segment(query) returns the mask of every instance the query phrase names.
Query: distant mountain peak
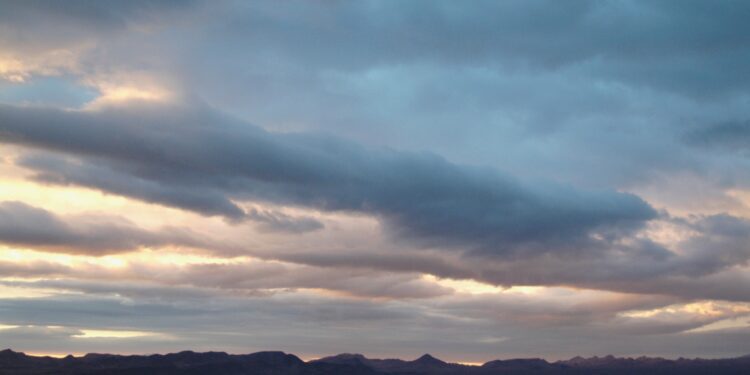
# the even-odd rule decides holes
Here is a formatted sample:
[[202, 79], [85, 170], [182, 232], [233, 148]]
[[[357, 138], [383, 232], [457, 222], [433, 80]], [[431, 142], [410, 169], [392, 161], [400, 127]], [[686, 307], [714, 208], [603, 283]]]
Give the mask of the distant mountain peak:
[[358, 353], [342, 353], [333, 356], [325, 357], [321, 358], [315, 361], [322, 362], [330, 363], [347, 364], [363, 364], [369, 360], [363, 355]]
[[366, 358], [363, 354], [357, 353], [343, 353], [339, 354], [328, 358], [349, 358], [366, 359]]
[[32, 356], [8, 349], [0, 351], [0, 373], [38, 375], [59, 374], [63, 375], [116, 373], [121, 374], [161, 373], [180, 374], [184, 373], [207, 374], [266, 374], [289, 375], [311, 374], [320, 375], [397, 375], [401, 374], [442, 375], [534, 374], [546, 374], [641, 373], [645, 374], [662, 373], [667, 368], [674, 373], [705, 374], [747, 374], [750, 367], [750, 358], [746, 357], [723, 359], [687, 359], [673, 360], [645, 357], [635, 359], [610, 356], [585, 358], [575, 357], [568, 360], [551, 363], [539, 358], [521, 358], [491, 361], [477, 367], [444, 362], [427, 353], [412, 362], [399, 359], [369, 359], [359, 353], [344, 353], [305, 363], [295, 355], [277, 351], [270, 351], [247, 354], [229, 354], [222, 352], [198, 352], [186, 351], [168, 354], [138, 355], [90, 354], [83, 357], [73, 357], [57, 358]]
[[518, 359], [495, 360], [487, 362], [482, 365], [482, 368], [495, 369], [499, 370], [503, 369], [507, 371], [514, 370], [536, 370], [534, 371], [548, 370], [556, 367], [543, 359], [537, 358], [516, 358]]
[[421, 364], [427, 364], [444, 365], [447, 363], [428, 354], [425, 354], [420, 357], [413, 362]]
[[298, 365], [304, 364], [304, 362], [298, 357], [292, 354], [289, 354], [282, 351], [263, 351], [250, 354], [243, 355], [244, 359], [262, 361], [268, 363], [273, 363], [278, 364], [282, 363]]
[[16, 352], [10, 349], [5, 349], [1, 351], [0, 352], [0, 357], [9, 358], [14, 357], [12, 358], [19, 357], [23, 357], [27, 356], [24, 353], [20, 352]]

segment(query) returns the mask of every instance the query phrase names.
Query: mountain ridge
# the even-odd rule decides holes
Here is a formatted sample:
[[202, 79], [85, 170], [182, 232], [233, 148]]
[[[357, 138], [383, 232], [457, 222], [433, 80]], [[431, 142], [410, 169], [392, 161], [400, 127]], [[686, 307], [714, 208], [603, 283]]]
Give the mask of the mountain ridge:
[[183, 351], [175, 353], [143, 355], [123, 355], [100, 353], [89, 353], [80, 357], [67, 356], [62, 358], [29, 355], [9, 349], [0, 351], [0, 374], [203, 374], [207, 373], [233, 375], [253, 374], [298, 375], [384, 375], [388, 374], [409, 375], [424, 374], [461, 375], [520, 374], [626, 374], [636, 371], [640, 374], [750, 374], [750, 355], [723, 359], [667, 359], [659, 357], [617, 357], [610, 355], [602, 357], [595, 356], [586, 358], [578, 356], [565, 360], [550, 362], [541, 358], [519, 358], [489, 361], [481, 365], [469, 365], [445, 362], [427, 353], [412, 361], [392, 358], [382, 359], [372, 359], [358, 353], [345, 353], [308, 361], [304, 361], [295, 355], [279, 351], [264, 351], [246, 354], [229, 354], [225, 352], [205, 352]]

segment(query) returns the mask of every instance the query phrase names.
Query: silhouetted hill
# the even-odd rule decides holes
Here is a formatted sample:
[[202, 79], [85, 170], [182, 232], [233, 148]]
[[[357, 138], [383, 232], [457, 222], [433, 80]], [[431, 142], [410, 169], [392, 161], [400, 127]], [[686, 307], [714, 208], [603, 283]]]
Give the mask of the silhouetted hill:
[[36, 375], [40, 374], [83, 375], [178, 374], [253, 375], [428, 375], [555, 374], [739, 374], [750, 374], [750, 356], [727, 359], [681, 359], [673, 360], [652, 357], [622, 358], [611, 356], [586, 358], [578, 357], [551, 363], [539, 358], [523, 359], [494, 360], [477, 367], [445, 362], [428, 354], [412, 361], [397, 359], [370, 359], [360, 354], [342, 354], [306, 362], [291, 354], [270, 351], [241, 355], [233, 355], [222, 352], [199, 353], [188, 351], [163, 355], [119, 355], [90, 353], [82, 357], [68, 356], [64, 358], [38, 357], [6, 349], [0, 352], [0, 374]]
[[563, 370], [567, 369], [567, 366], [559, 364], [555, 364], [549, 363], [542, 359], [535, 358], [531, 359], [520, 359], [498, 360], [491, 361], [486, 363], [481, 366], [483, 370], [490, 370], [499, 373], [503, 373], [528, 372], [532, 371], [537, 372], [548, 372], [558, 370]]
[[342, 364], [361, 364], [383, 373], [394, 374], [423, 374], [427, 373], [432, 374], [442, 374], [463, 373], [458, 370], [465, 370], [471, 366], [447, 363], [428, 354], [426, 354], [415, 360], [411, 361], [407, 361], [399, 359], [369, 359], [360, 354], [352, 354], [347, 353], [329, 357], [322, 358], [312, 362], [319, 363]]

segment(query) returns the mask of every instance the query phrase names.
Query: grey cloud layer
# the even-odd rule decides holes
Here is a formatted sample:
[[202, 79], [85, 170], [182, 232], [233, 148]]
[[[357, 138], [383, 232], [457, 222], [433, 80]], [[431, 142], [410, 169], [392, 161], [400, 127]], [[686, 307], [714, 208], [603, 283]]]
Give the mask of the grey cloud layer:
[[[711, 319], [690, 322], [690, 316], [672, 316], [670, 320], [652, 322], [650, 335], [639, 322], [632, 322], [633, 333], [619, 335], [616, 346], [608, 346], [614, 332], [607, 327], [618, 319], [595, 303], [569, 304], [575, 309], [585, 310], [591, 319], [585, 322], [576, 319], [553, 329], [555, 323], [545, 318], [545, 303], [527, 298], [508, 298], [504, 304], [481, 297], [437, 304], [410, 305], [399, 302], [348, 301], [302, 295], [289, 295], [276, 298], [213, 298], [210, 303], [185, 298], [174, 301], [139, 301], [135, 304], [127, 299], [93, 296], [58, 297], [43, 299], [3, 299], [0, 304], [6, 323], [37, 326], [0, 331], [0, 338], [47, 350], [56, 350], [55, 341], [39, 342], [44, 336], [65, 339], [44, 331], [44, 325], [64, 326], [59, 333], [84, 329], [117, 329], [151, 331], [172, 336], [172, 341], [158, 342], [147, 339], [87, 342], [82, 340], [71, 342], [71, 347], [86, 351], [94, 344], [98, 349], [148, 351], [181, 350], [187, 341], [193, 349], [243, 351], [250, 347], [264, 348], [271, 347], [312, 356], [336, 352], [343, 345], [358, 352], [365, 348], [385, 356], [417, 356], [426, 350], [451, 360], [479, 360], [491, 358], [500, 351], [510, 356], [535, 355], [574, 356], [581, 351], [604, 356], [609, 349], [625, 353], [675, 356], [684, 355], [741, 355], [748, 333], [746, 329], [721, 330], [702, 333], [684, 333], [668, 329], [680, 325], [687, 329], [692, 326], [709, 323]], [[621, 307], [645, 308], [663, 306], [664, 301], [635, 298], [621, 301]], [[524, 325], [515, 324], [513, 317], [528, 312]], [[587, 339], [571, 348], [570, 336]], [[300, 329], [315, 340], [298, 340]], [[565, 301], [566, 295], [552, 297], [555, 302]], [[369, 338], [366, 345], [355, 338], [362, 336]], [[439, 340], [434, 337], [436, 331], [441, 334]], [[248, 331], [238, 331], [237, 327], [243, 327]], [[541, 324], [534, 324], [535, 317]]]
[[134, 251], [144, 247], [158, 247], [170, 245], [209, 249], [219, 248], [230, 249], [230, 246], [217, 243], [188, 229], [172, 227], [154, 231], [145, 230], [122, 218], [109, 216], [105, 217], [101, 216], [68, 218], [61, 218], [43, 209], [31, 206], [21, 202], [0, 202], [0, 243], [75, 254], [102, 255], [121, 252]]
[[[637, 83], [700, 95], [710, 92], [724, 93], [728, 89], [743, 89], [749, 82], [735, 74], [742, 70], [741, 62], [749, 58], [746, 18], [750, 13], [750, 7], [737, 1], [708, 5], [700, 1], [671, 2], [655, 1], [606, 2], [583, 0], [563, 4], [553, 1], [478, 1], [469, 6], [446, 1], [394, 1], [336, 4], [313, 2], [293, 2], [280, 6], [271, 2], [255, 2], [234, 12], [220, 30], [230, 37], [225, 43], [248, 43], [290, 60], [304, 61], [308, 65], [356, 71], [365, 67], [420, 61], [479, 66], [496, 64], [529, 65], [543, 69], [591, 63], [593, 74], [629, 83]], [[345, 55], [330, 53], [336, 51], [350, 51]]]
[[[318, 266], [366, 268], [400, 272], [424, 272], [445, 277], [470, 278], [500, 285], [571, 285], [638, 293], [653, 288], [667, 295], [748, 301], [747, 280], [732, 271], [747, 264], [750, 254], [747, 243], [750, 226], [746, 220], [726, 215], [673, 219], [664, 214], [659, 218], [651, 207], [634, 195], [605, 191], [586, 191], [544, 182], [525, 183], [493, 170], [456, 165], [432, 155], [368, 149], [339, 139], [304, 133], [271, 133], [204, 108], [188, 110], [183, 107], [141, 106], [84, 111], [72, 111], [4, 106], [0, 108], [0, 129], [3, 141], [48, 150], [21, 159], [20, 164], [36, 172], [36, 178], [47, 183], [84, 185], [123, 195], [238, 221], [249, 219], [297, 233], [319, 228], [317, 222], [298, 218], [294, 224], [286, 217], [252, 208], [246, 211], [236, 201], [256, 200], [285, 205], [299, 205], [321, 210], [362, 213], [377, 216], [390, 234], [420, 248], [454, 249], [454, 256], [410, 252], [407, 247], [398, 255], [376, 248], [374, 253], [282, 251], [272, 253], [253, 251], [255, 255]], [[652, 221], [665, 222], [696, 233], [671, 250], [637, 233]], [[310, 278], [308, 287], [321, 286]]]
[[47, 262], [20, 263], [0, 261], [0, 277], [38, 277], [47, 279], [35, 282], [21, 281], [0, 281], [0, 284], [12, 287], [27, 287], [79, 291], [88, 294], [115, 295], [141, 300], [172, 300], [182, 298], [208, 298], [213, 295], [242, 296], [270, 296], [300, 289], [320, 289], [347, 298], [409, 299], [431, 298], [453, 294], [453, 290], [422, 279], [419, 274], [350, 269], [340, 269], [333, 273], [329, 268], [293, 265], [286, 263], [257, 261], [228, 264], [195, 264], [183, 266], [150, 265], [144, 262], [130, 262], [115, 270], [102, 267], [77, 265], [75, 268]]
[[3, 141], [65, 153], [76, 158], [40, 157], [23, 160], [22, 165], [38, 172], [38, 178], [46, 182], [79, 184], [145, 200], [183, 208], [209, 215], [221, 215], [233, 220], [243, 220], [248, 214], [232, 200], [255, 199], [327, 210], [341, 210], [367, 213], [379, 216], [393, 233], [434, 246], [458, 246], [489, 254], [574, 250], [593, 246], [596, 242], [589, 236], [596, 234], [614, 240], [639, 228], [647, 221], [656, 217], [655, 211], [636, 196], [608, 191], [583, 191], [547, 183], [523, 183], [493, 170], [455, 165], [433, 155], [368, 149], [337, 139], [309, 134], [273, 134], [248, 124], [230, 120], [208, 110], [188, 110], [176, 107], [115, 108], [99, 111], [70, 111], [2, 106], [0, 110], [0, 131]]
[[[174, 73], [190, 87], [201, 87], [200, 96], [211, 103], [269, 127], [333, 131], [369, 144], [386, 144], [402, 149], [429, 149], [454, 160], [496, 166], [520, 176], [540, 176], [592, 186], [626, 189], [660, 183], [672, 174], [697, 174], [718, 197], [727, 186], [750, 186], [745, 160], [727, 159], [714, 149], [697, 149], [681, 142], [680, 135], [687, 124], [700, 128], [717, 123], [744, 121], [749, 118], [747, 98], [750, 44], [746, 22], [750, 8], [739, 2], [704, 3], [699, 1], [634, 1], [622, 2], [576, 1], [563, 4], [553, 1], [474, 2], [470, 7], [444, 2], [417, 2], [338, 3], [298, 2], [283, 6], [259, 1], [240, 8], [225, 6], [203, 18], [207, 27], [187, 30], [196, 40], [184, 48], [174, 48], [164, 60], [179, 68]], [[232, 50], [232, 59], [214, 58], [227, 50]], [[170, 35], [157, 43], [170, 46]]]
[[471, 257], [437, 252], [389, 251], [383, 249], [340, 251], [321, 249], [307, 251], [283, 250], [256, 252], [261, 257], [324, 267], [339, 268], [358, 268], [407, 272], [420, 272], [456, 279], [473, 279], [496, 285], [563, 285], [635, 293], [655, 293], [683, 298], [720, 299], [738, 301], [750, 301], [750, 278], [747, 273], [750, 256], [749, 238], [750, 220], [726, 215], [711, 215], [686, 218], [660, 218], [657, 223], [670, 225], [679, 232], [691, 232], [691, 235], [667, 247], [639, 234], [599, 248], [598, 252], [571, 254], [563, 252], [553, 252], [542, 254], [527, 253], [524, 257], [489, 259], [485, 257]]
[[[32, 53], [89, 43], [103, 37], [113, 37], [115, 33], [136, 27], [165, 21], [168, 15], [180, 9], [186, 9], [193, 1], [143, 1], [139, 0], [104, 4], [106, 3], [82, 1], [73, 1], [62, 4], [56, 1], [40, 0], [31, 0], [22, 2], [3, 2], [0, 6], [0, 23], [6, 33], [0, 39], [0, 45], [5, 45], [10, 53]], [[27, 28], [30, 23], [36, 24], [36, 28]]]
[[245, 211], [248, 218], [257, 222], [261, 230], [276, 232], [303, 233], [318, 230], [324, 228], [324, 224], [320, 221], [311, 217], [294, 217], [282, 212], [276, 212], [272, 210], [267, 210], [255, 208], [251, 208]]
[[[709, 5], [701, 1], [645, 1], [609, 2], [578, 0], [563, 4], [550, 0], [530, 1], [476, 1], [469, 7], [449, 1], [395, 1], [340, 3], [294, 1], [281, 4], [271, 1], [257, 1], [240, 4], [231, 1], [213, 2], [133, 1], [106, 5], [84, 1], [70, 1], [64, 7], [53, 1], [10, 2], [1, 6], [2, 21], [14, 32], [41, 17], [82, 39], [96, 40], [113, 32], [138, 32], [137, 28], [127, 28], [132, 24], [159, 27], [171, 19], [202, 21], [205, 25], [190, 25], [197, 33], [196, 43], [207, 43], [186, 51], [167, 46], [168, 51], [188, 53], [230, 48], [240, 44], [244, 48], [231, 50], [244, 63], [260, 50], [258, 63], [269, 62], [269, 56], [286, 61], [301, 61], [310, 68], [349, 71], [393, 64], [427, 63], [494, 67], [497, 63], [515, 67], [527, 65], [541, 70], [584, 65], [592, 75], [629, 84], [640, 84], [697, 95], [742, 90], [749, 82], [739, 73], [749, 57], [746, 18], [750, 13], [750, 6], [742, 2], [728, 1]], [[48, 33], [38, 35], [25, 28], [27, 38], [11, 32], [1, 40], [38, 42], [59, 37]], [[206, 58], [196, 62], [208, 70], [213, 62], [216, 67], [234, 67], [230, 62]], [[96, 53], [118, 53], [101, 46]], [[153, 36], [153, 30], [147, 29], [143, 36]], [[179, 21], [169, 26], [184, 27]]]
[[745, 156], [750, 156], [750, 120], [732, 121], [709, 125], [688, 131], [684, 138], [686, 142], [693, 145], [714, 148], [722, 151], [737, 152]]
[[[258, 2], [132, 3], [105, 6], [80, 3], [54, 12], [39, 4], [12, 3], [8, 12], [49, 17], [78, 33], [80, 41], [94, 44], [90, 51], [79, 56], [87, 70], [121, 75], [148, 73], [156, 80], [172, 82], [175, 90], [197, 95], [214, 105], [268, 127], [325, 130], [367, 143], [388, 144], [400, 149], [426, 149], [462, 162], [496, 166], [520, 176], [541, 176], [593, 186], [631, 190], [678, 173], [698, 174], [718, 197], [727, 186], [750, 186], [750, 175], [734, 165], [749, 162], [723, 158], [713, 150], [686, 147], [678, 138], [686, 122], [700, 126], [750, 119], [745, 93], [748, 85], [744, 68], [750, 64], [746, 21], [749, 6], [740, 2], [721, 2], [709, 6], [699, 1], [633, 1], [623, 2], [577, 1], [563, 5], [553, 1], [477, 1], [468, 7], [446, 2], [342, 2]], [[47, 32], [26, 38], [36, 43], [58, 33]], [[90, 23], [109, 30], [91, 35]], [[130, 23], [142, 23], [145, 27], [122, 27]], [[9, 23], [11, 31], [26, 25]], [[13, 42], [15, 33], [3, 37]]]

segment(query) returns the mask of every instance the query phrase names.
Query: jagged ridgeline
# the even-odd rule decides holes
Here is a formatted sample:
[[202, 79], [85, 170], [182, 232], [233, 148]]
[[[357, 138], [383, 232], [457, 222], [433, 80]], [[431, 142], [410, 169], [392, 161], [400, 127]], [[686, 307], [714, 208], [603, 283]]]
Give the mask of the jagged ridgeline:
[[537, 358], [523, 359], [493, 360], [479, 366], [474, 366], [445, 362], [428, 354], [412, 361], [397, 359], [370, 359], [360, 354], [342, 354], [306, 362], [294, 355], [276, 351], [239, 355], [216, 352], [199, 353], [187, 351], [172, 354], [134, 355], [88, 354], [82, 357], [69, 356], [61, 358], [31, 356], [8, 349], [0, 352], [0, 374], [181, 374], [254, 375], [332, 375], [398, 374], [402, 375], [431, 374], [459, 375], [468, 374], [692, 374], [750, 374], [750, 356], [726, 359], [682, 359], [673, 360], [649, 357], [629, 358], [619, 358], [611, 356], [586, 358], [578, 357], [567, 360], [552, 362]]

